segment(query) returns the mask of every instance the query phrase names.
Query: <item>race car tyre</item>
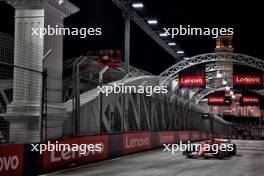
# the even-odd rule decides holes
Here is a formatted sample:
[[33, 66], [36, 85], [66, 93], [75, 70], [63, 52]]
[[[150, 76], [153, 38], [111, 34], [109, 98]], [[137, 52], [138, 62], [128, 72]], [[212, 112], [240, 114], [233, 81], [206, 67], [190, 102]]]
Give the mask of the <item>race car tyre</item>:
[[236, 144], [233, 144], [233, 150], [228, 152], [230, 153], [229, 154], [233, 156], [237, 155], [236, 154]]
[[192, 151], [185, 150], [184, 152], [183, 150], [183, 155], [184, 155], [188, 158], [193, 158]]
[[219, 159], [223, 159], [225, 157], [225, 153], [222, 151], [218, 151], [218, 153], [212, 155], [216, 158]]

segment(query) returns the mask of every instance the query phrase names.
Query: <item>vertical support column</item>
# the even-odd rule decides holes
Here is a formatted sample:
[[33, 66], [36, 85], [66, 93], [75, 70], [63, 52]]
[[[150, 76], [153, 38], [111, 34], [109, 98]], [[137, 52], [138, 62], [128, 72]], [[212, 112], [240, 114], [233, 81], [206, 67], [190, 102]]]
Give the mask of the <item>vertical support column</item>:
[[32, 35], [32, 28], [44, 28], [44, 9], [40, 8], [33, 9], [27, 8], [16, 8], [15, 13], [15, 27], [14, 66], [13, 97], [13, 101], [7, 108], [7, 119], [10, 123], [10, 142], [40, 142], [39, 120], [41, 109], [42, 81], [43, 59], [43, 51], [44, 39], [36, 35]]
[[125, 44], [124, 42], [125, 46], [124, 45], [125, 49], [125, 55], [124, 60], [125, 64], [125, 68], [127, 75], [129, 72], [130, 56], [130, 17], [128, 15], [124, 15], [125, 17]]
[[10, 113], [15, 112], [19, 112], [22, 110], [18, 107], [23, 107], [28, 106], [28, 113], [34, 113], [35, 115], [39, 115], [40, 109], [41, 94], [42, 82], [42, 74], [43, 66], [42, 62], [43, 56], [43, 39], [36, 35], [31, 35], [31, 28], [44, 28], [44, 9], [16, 9], [15, 16], [15, 28], [14, 65], [15, 65], [14, 72], [14, 81], [13, 100], [12, 104], [15, 106], [9, 106], [8, 111]]
[[53, 28], [57, 26], [62, 27], [63, 19], [67, 16], [78, 11], [79, 9], [67, 0], [60, 4], [57, 0], [7, 0], [7, 2], [15, 8], [15, 35], [14, 58], [14, 66], [13, 102], [7, 107], [7, 114], [5, 114], [5, 119], [10, 122], [9, 142], [22, 143], [30, 143], [39, 142], [41, 138], [40, 126], [42, 89], [43, 69], [44, 39], [46, 51], [52, 49], [51, 57], [46, 65], [48, 72], [48, 76], [51, 75], [55, 78], [53, 79], [48, 78], [48, 87], [51, 91], [48, 92], [48, 100], [53, 104], [48, 106], [48, 117], [46, 122], [48, 130], [48, 138], [51, 139], [62, 137], [62, 124], [66, 115], [66, 109], [58, 104], [54, 105], [53, 103], [61, 103], [62, 71], [62, 60], [63, 36], [41, 37], [35, 33], [34, 36], [32, 28], [43, 28], [50, 24]]

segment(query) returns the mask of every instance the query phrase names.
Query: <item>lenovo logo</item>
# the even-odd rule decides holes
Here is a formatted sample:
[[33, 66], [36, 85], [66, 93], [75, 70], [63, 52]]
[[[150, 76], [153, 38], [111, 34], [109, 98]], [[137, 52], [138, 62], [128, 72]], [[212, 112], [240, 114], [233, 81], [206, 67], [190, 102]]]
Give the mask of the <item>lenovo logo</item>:
[[235, 76], [234, 77], [234, 84], [262, 84], [262, 76], [258, 75], [254, 75], [248, 76], [249, 75], [241, 76], [237, 76], [239, 75]]
[[23, 165], [24, 157], [23, 159], [24, 153], [24, 146], [19, 144], [12, 144], [8, 145], [0, 145], [0, 175], [2, 176], [6, 176], [23, 175]]
[[125, 141], [126, 147], [127, 149], [131, 148], [135, 148], [139, 147], [148, 146], [150, 145], [150, 139], [148, 137], [142, 138], [133, 138], [129, 139], [128, 137], [124, 138], [126, 139]]
[[243, 103], [259, 103], [259, 99], [256, 97], [243, 97], [242, 99]]
[[8, 156], [0, 157], [0, 174], [3, 170], [4, 171], [14, 170], [18, 168], [19, 164], [19, 159], [17, 155], [12, 155], [14, 156]]
[[179, 85], [182, 86], [203, 86], [205, 85], [205, 81], [204, 76], [187, 76], [183, 77], [180, 77]]
[[58, 151], [56, 152], [55, 150], [50, 152], [50, 158], [51, 158], [50, 162], [56, 162], [65, 161], [77, 158], [84, 157], [89, 157], [87, 156], [102, 154], [104, 151], [104, 144], [102, 143], [98, 143], [94, 145], [97, 147], [92, 150], [83, 149], [85, 150], [83, 151], [66, 150]]
[[209, 103], [224, 103], [225, 100], [224, 97], [209, 97], [208, 100]]
[[180, 137], [179, 135], [181, 141], [189, 140], [189, 134], [187, 133], [180, 133]]
[[160, 144], [166, 144], [164, 143], [174, 142], [174, 135], [162, 135], [164, 136], [160, 136]]

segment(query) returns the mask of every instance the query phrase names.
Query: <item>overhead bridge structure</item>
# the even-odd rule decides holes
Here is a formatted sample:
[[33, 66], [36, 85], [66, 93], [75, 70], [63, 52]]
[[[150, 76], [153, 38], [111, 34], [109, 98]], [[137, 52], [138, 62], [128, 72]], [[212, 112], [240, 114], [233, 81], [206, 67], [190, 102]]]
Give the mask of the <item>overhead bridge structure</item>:
[[[47, 126], [48, 138], [58, 138], [70, 136], [74, 134], [82, 135], [103, 134], [112, 134], [126, 132], [153, 131], [190, 131], [194, 130], [198, 131], [222, 133], [223, 132], [230, 133], [231, 128], [231, 124], [225, 121], [221, 118], [211, 114], [209, 106], [200, 103], [208, 95], [217, 91], [224, 90], [227, 85], [221, 85], [217, 87], [212, 86], [211, 81], [217, 78], [217, 71], [228, 71], [232, 73], [233, 69], [233, 64], [237, 63], [250, 66], [259, 70], [264, 71], [264, 63], [262, 60], [249, 56], [241, 54], [227, 52], [209, 53], [195, 56], [177, 63], [166, 70], [158, 76], [156, 76], [142, 70], [130, 66], [130, 72], [121, 79], [103, 84], [100, 86], [139, 86], [148, 87], [167, 86], [168, 93], [152, 94], [150, 96], [145, 93], [111, 93], [106, 96], [106, 94], [100, 94], [98, 84], [91, 89], [87, 90], [80, 88], [79, 109], [75, 109], [78, 102], [73, 101], [74, 93], [62, 104], [67, 110], [67, 115], [63, 124], [63, 132], [61, 136], [52, 136], [52, 131], [57, 130], [52, 125]], [[181, 88], [177, 85], [179, 73], [183, 70], [199, 64], [206, 64], [206, 80], [207, 84], [205, 89], [189, 89]], [[203, 114], [210, 114], [212, 121], [203, 119]], [[12, 89], [11, 81], [5, 81], [5, 85], [10, 85], [5, 90]], [[71, 81], [67, 83], [67, 87], [74, 87], [75, 82]], [[83, 69], [79, 74], [83, 76], [88, 73]], [[2, 103], [2, 107], [9, 102], [6, 98]], [[263, 90], [260, 90], [256, 93], [263, 95]], [[64, 93], [69, 95], [69, 88]], [[233, 74], [229, 74], [230, 80]], [[232, 83], [228, 86], [232, 87]], [[2, 94], [5, 92], [3, 88]]]
[[[80, 94], [80, 108], [76, 109], [71, 98], [63, 104], [67, 107], [67, 111], [69, 115], [68, 119], [64, 125], [64, 135], [69, 135], [73, 130], [73, 117], [78, 118], [79, 135], [94, 134], [109, 134], [125, 132], [150, 131], [198, 131], [211, 132], [213, 124], [215, 132], [221, 133], [222, 132], [230, 133], [230, 124], [216, 116], [212, 116], [213, 121], [207, 120], [203, 120], [203, 114], [205, 113], [209, 114], [209, 111], [203, 107], [194, 103], [191, 98], [191, 91], [180, 91], [176, 92], [169, 85], [167, 88], [168, 92], [157, 94], [152, 92], [150, 96], [147, 92], [143, 93], [131, 92], [133, 93], [119, 93], [101, 94], [98, 87], [95, 88]], [[104, 86], [130, 86], [135, 87], [142, 86], [147, 89], [149, 87], [160, 87], [161, 77], [148, 74], [133, 67], [133, 72], [131, 72], [122, 79], [104, 84]], [[75, 116], [75, 111], [79, 109], [79, 117]]]
[[[230, 132], [230, 123], [223, 120], [219, 117], [213, 115], [211, 113], [208, 104], [199, 104], [208, 95], [217, 91], [224, 90], [226, 86], [233, 87], [232, 83], [233, 75], [233, 64], [237, 64], [246, 65], [262, 71], [264, 71], [264, 63], [262, 60], [246, 55], [229, 52], [217, 52], [215, 53], [209, 53], [195, 56], [177, 63], [166, 70], [158, 76], [147, 74], [136, 69], [122, 79], [117, 81], [107, 83], [105, 86], [112, 86], [116, 85], [123, 86], [142, 86], [146, 87], [151, 86], [167, 86], [168, 92], [164, 94], [163, 93], [157, 94], [153, 93], [150, 97], [143, 93], [117, 93], [119, 94], [111, 93], [107, 96], [104, 94], [99, 94], [99, 89], [95, 88], [81, 94], [80, 97], [80, 120], [80, 134], [93, 134], [106, 133], [110, 134], [114, 133], [138, 131], [159, 131], [174, 130], [178, 131], [191, 130], [198, 130], [211, 132], [213, 124], [215, 132]], [[180, 72], [191, 67], [200, 64], [206, 64], [205, 73], [206, 71], [206, 89], [189, 89], [178, 87], [178, 77]], [[223, 85], [213, 86], [212, 81], [217, 79], [217, 71], [225, 71], [229, 73], [227, 79], [229, 85]], [[70, 115], [74, 110], [71, 98], [65, 104]], [[203, 114], [211, 114], [213, 121], [213, 123], [208, 120], [202, 120]], [[69, 118], [67, 123], [65, 123], [65, 129], [70, 129], [72, 118]], [[257, 91], [262, 96], [262, 90]]]
[[[250, 56], [242, 54], [230, 52], [217, 52], [213, 53], [208, 53], [194, 56], [187, 59], [179, 62], [173, 65], [160, 74], [160, 85], [171, 85], [172, 81], [175, 81], [178, 86], [178, 81], [179, 73], [184, 70], [190, 68], [194, 66], [205, 64], [206, 66], [205, 70], [206, 82], [206, 89], [200, 90], [201, 89], [196, 90], [192, 90], [192, 100], [197, 104], [206, 96], [212, 93], [220, 90], [224, 90], [224, 88], [228, 86], [233, 87], [233, 65], [236, 64], [248, 66], [253, 68], [264, 72], [264, 61], [260, 59]], [[220, 84], [216, 86], [212, 84], [213, 80], [217, 79], [217, 72], [227, 72], [226, 78], [229, 84], [227, 85]], [[263, 97], [263, 89], [255, 91]]]

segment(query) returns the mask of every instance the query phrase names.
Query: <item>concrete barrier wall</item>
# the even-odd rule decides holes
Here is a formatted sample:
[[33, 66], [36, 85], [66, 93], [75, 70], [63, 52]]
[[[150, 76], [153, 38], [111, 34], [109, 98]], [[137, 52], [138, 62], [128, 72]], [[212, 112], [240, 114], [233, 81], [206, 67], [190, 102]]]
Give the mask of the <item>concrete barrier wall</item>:
[[[85, 154], [80, 154], [79, 152], [67, 151], [45, 151], [42, 155], [38, 152], [31, 152], [32, 148], [30, 144], [12, 145], [0, 145], [0, 175], [10, 176], [17, 175], [15, 176], [24, 175], [34, 175], [48, 172], [64, 168], [70, 165], [80, 165], [126, 155], [160, 147], [164, 144], [175, 143], [181, 141], [185, 142], [190, 141], [196, 141], [208, 139], [211, 135], [207, 133], [196, 131], [166, 131], [162, 132], [136, 132], [120, 134], [104, 135], [86, 136], [57, 141], [53, 141], [54, 144], [99, 144], [103, 146], [101, 151], [86, 152]], [[221, 137], [223, 134], [219, 134]]]
[[10, 144], [12, 145], [0, 145], [0, 175], [7, 176], [18, 176], [23, 174], [24, 158], [24, 145], [14, 145]]

